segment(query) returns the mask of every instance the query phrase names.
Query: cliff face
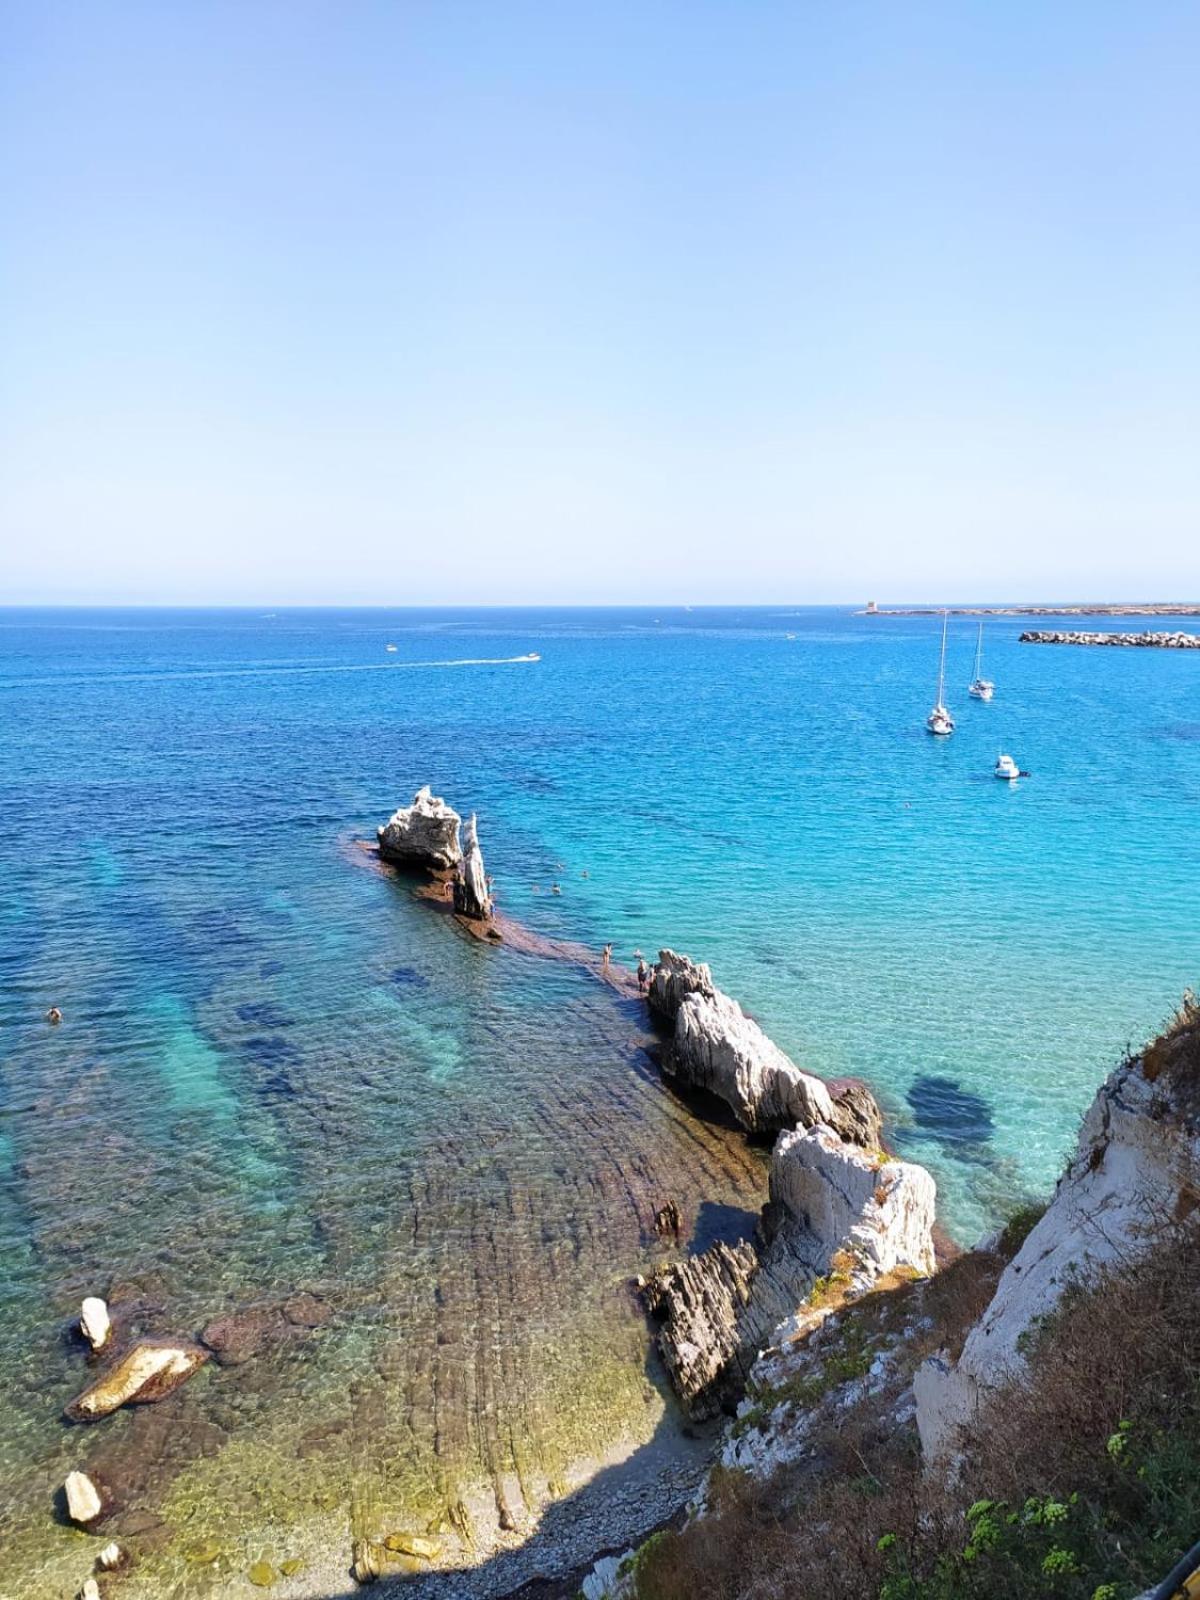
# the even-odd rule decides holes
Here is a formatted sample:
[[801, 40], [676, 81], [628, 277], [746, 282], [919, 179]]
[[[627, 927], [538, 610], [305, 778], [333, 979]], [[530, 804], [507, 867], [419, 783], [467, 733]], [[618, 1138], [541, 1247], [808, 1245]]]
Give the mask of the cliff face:
[[1022, 1347], [1031, 1331], [1056, 1308], [1066, 1290], [1143, 1253], [1168, 1225], [1186, 1219], [1200, 1204], [1200, 1013], [1188, 1002], [1173, 1028], [1139, 1057], [1120, 1066], [1102, 1086], [1084, 1119], [1075, 1155], [1045, 1212], [1003, 1274], [989, 1308], [968, 1337], [957, 1363], [936, 1355], [916, 1374], [917, 1420], [925, 1457], [933, 1464], [948, 1465], [955, 1458], [961, 1433], [1001, 1387], [1021, 1376], [1026, 1365]]

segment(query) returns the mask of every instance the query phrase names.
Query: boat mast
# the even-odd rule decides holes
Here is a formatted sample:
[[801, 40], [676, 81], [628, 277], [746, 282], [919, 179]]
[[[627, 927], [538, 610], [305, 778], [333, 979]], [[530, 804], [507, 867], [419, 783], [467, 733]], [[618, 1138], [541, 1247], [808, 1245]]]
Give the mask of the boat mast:
[[940, 708], [944, 703], [944, 676], [946, 645], [946, 639], [948, 620], [948, 612], [944, 611], [943, 616], [943, 629], [939, 670], [937, 700], [936, 704]]
[[981, 674], [982, 632], [983, 625], [980, 621], [977, 640], [977, 649], [975, 662], [974, 675], [975, 680], [979, 682]]

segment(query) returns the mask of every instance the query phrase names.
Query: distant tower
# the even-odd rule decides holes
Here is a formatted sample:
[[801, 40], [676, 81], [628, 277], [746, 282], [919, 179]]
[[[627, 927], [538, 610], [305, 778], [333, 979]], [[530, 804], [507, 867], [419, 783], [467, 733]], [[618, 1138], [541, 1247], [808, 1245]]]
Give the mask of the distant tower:
[[866, 614], [877, 614], [878, 608], [875, 600], [868, 600], [866, 608]]

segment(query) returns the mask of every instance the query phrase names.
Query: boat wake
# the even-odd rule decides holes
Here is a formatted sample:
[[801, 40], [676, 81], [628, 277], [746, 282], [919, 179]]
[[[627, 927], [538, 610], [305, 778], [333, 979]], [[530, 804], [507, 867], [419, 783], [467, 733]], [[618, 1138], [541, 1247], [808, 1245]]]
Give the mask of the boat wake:
[[0, 689], [40, 685], [80, 685], [104, 682], [154, 682], [276, 676], [284, 676], [370, 672], [389, 672], [507, 665], [539, 662], [541, 655], [535, 652], [504, 658], [463, 658], [423, 661], [395, 661], [364, 663], [296, 664], [286, 664], [141, 673], [137, 672], [61, 676], [45, 676], [37, 678], [16, 678], [0, 681]]

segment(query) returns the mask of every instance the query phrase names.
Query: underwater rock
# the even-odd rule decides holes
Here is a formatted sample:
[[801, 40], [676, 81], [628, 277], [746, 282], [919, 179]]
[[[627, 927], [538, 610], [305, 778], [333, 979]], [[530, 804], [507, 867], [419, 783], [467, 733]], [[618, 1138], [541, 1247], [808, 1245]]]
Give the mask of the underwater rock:
[[441, 798], [433, 796], [429, 786], [424, 786], [417, 793], [411, 806], [398, 809], [386, 823], [377, 830], [379, 853], [384, 860], [403, 865], [420, 867], [436, 871], [447, 871], [456, 867], [463, 857], [459, 841], [460, 815]]
[[200, 1338], [222, 1366], [236, 1366], [248, 1361], [288, 1336], [289, 1326], [280, 1307], [273, 1304], [252, 1307], [226, 1314], [213, 1320], [202, 1329]]
[[85, 1526], [97, 1519], [104, 1509], [101, 1494], [92, 1479], [83, 1472], [76, 1470], [68, 1473], [63, 1486], [69, 1517], [77, 1523]]
[[463, 857], [453, 885], [453, 902], [456, 913], [481, 921], [490, 920], [492, 913], [492, 902], [488, 891], [482, 855], [478, 840], [476, 816], [473, 812], [464, 827]]
[[111, 1330], [111, 1325], [107, 1305], [102, 1298], [91, 1296], [83, 1298], [79, 1323], [81, 1332], [95, 1353], [101, 1351], [108, 1341]]
[[107, 1544], [101, 1549], [96, 1558], [97, 1564], [103, 1571], [118, 1571], [127, 1561], [127, 1554], [118, 1543], [114, 1541]]
[[174, 1391], [209, 1359], [208, 1351], [190, 1342], [155, 1339], [145, 1339], [138, 1342], [65, 1408], [65, 1413], [72, 1421], [91, 1422], [101, 1419], [126, 1404], [144, 1404], [159, 1401]]
[[437, 1539], [417, 1534], [396, 1532], [387, 1535], [384, 1541], [384, 1547], [389, 1551], [428, 1561], [434, 1561], [441, 1552], [441, 1542]]
[[673, 1023], [684, 999], [694, 993], [711, 998], [716, 992], [708, 966], [694, 963], [685, 955], [680, 955], [668, 948], [659, 951], [659, 960], [651, 969], [647, 997], [650, 1007], [666, 1020]]
[[281, 1309], [286, 1320], [297, 1328], [312, 1329], [323, 1325], [332, 1316], [332, 1308], [324, 1301], [309, 1291], [302, 1291], [283, 1302]]
[[364, 1585], [374, 1582], [380, 1577], [381, 1569], [378, 1553], [367, 1540], [357, 1540], [353, 1547], [352, 1576], [357, 1584]]
[[739, 1326], [759, 1264], [754, 1246], [744, 1242], [732, 1247], [721, 1240], [700, 1255], [660, 1268], [639, 1286], [650, 1314], [662, 1320], [657, 1344], [674, 1386], [688, 1414], [697, 1421], [716, 1415], [734, 1399], [749, 1367], [737, 1361], [741, 1341]]
[[277, 1581], [278, 1575], [272, 1565], [265, 1560], [260, 1560], [252, 1565], [249, 1569], [247, 1575], [249, 1582], [256, 1587], [264, 1588], [273, 1586]]
[[711, 996], [695, 990], [683, 999], [676, 1014], [674, 1035], [664, 1055], [664, 1071], [691, 1086], [708, 1090], [726, 1102], [744, 1127], [753, 1132], [771, 1132], [801, 1124], [832, 1123], [836, 1115], [829, 1090], [822, 1081], [798, 1069], [733, 999], [716, 990]]

